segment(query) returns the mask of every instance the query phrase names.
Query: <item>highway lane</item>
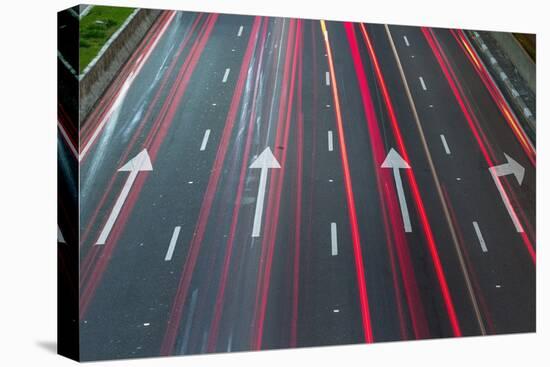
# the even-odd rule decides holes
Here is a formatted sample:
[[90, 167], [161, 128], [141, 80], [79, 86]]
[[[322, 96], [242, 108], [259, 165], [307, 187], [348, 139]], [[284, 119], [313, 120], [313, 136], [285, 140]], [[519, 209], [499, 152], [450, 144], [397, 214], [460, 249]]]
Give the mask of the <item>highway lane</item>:
[[[427, 139], [431, 144], [436, 166], [455, 212], [459, 232], [463, 234], [463, 245], [476, 281], [480, 302], [485, 304], [485, 322], [489, 330], [494, 333], [533, 330], [535, 324], [534, 313], [535, 289], [534, 272], [535, 268], [521, 237], [516, 231], [510, 217], [504, 208], [497, 189], [487, 169], [488, 165], [453, 95], [449, 92], [448, 82], [442, 73], [433, 73], [439, 67], [423, 35], [416, 27], [396, 27], [396, 40], [406, 35], [411, 46], [407, 47], [404, 42], [398, 43], [398, 48], [403, 54], [404, 69], [409, 72], [409, 80], [414, 80], [413, 75], [431, 75], [425, 81], [431, 88], [425, 92], [418, 83], [411, 89], [419, 107], [419, 113], [426, 126], [440, 126], [439, 130], [426, 128]], [[451, 59], [457, 64], [453, 69], [462, 77], [461, 84], [469, 92], [468, 99], [472, 104], [496, 157], [502, 157], [495, 164], [504, 163], [503, 152], [513, 156], [527, 171], [520, 187], [512, 175], [509, 182], [515, 196], [521, 201], [516, 210], [523, 210], [528, 221], [523, 223], [534, 226], [535, 170], [486, 91], [454, 39], [447, 30], [436, 30], [436, 35], [446, 48], [453, 51]], [[484, 254], [473, 226], [473, 220], [480, 223], [485, 241], [494, 245]], [[455, 153], [446, 156], [440, 138], [440, 133], [447, 137]], [[530, 238], [535, 234], [525, 226]], [[416, 58], [405, 57], [417, 53]], [[518, 314], [513, 319], [509, 314]], [[414, 52], [410, 49], [414, 43]]]
[[[490, 333], [534, 331], [534, 265], [514, 228], [467, 123], [421, 29], [391, 26], [397, 48], [447, 201], [441, 202], [387, 34], [383, 25], [366, 25], [389, 95], [387, 100], [360, 25], [326, 21], [326, 37], [319, 21], [182, 13], [177, 13], [162, 32], [139, 72], [122, 85], [122, 97], [81, 162], [81, 316], [83, 359], [132, 357], [384, 341], [481, 333], [464, 273], [470, 277], [476, 302], [480, 303], [483, 325]], [[460, 83], [471, 89], [481, 125], [490, 130], [492, 148], [502, 147], [528, 170], [518, 200], [527, 220], [534, 226], [534, 169], [527, 158], [454, 39], [435, 31], [460, 73]], [[116, 170], [145, 149], [151, 161], [152, 171], [139, 172], [104, 244], [95, 244], [132, 173]], [[380, 167], [392, 147], [407, 159], [414, 173], [401, 169], [404, 198], [410, 214], [411, 233], [403, 226], [402, 207], [392, 169]], [[271, 165], [267, 170], [263, 215], [256, 215], [262, 188], [260, 169], [250, 168], [254, 160], [266, 154]], [[443, 208], [449, 206], [465, 264], [461, 264]], [[98, 117], [87, 131], [88, 140], [101, 124]], [[262, 226], [256, 238], [252, 228], [259, 219]], [[479, 230], [489, 251], [481, 250]], [[521, 313], [510, 319], [509, 312]]]
[[[405, 195], [412, 217], [411, 233], [401, 234], [401, 240], [396, 239], [388, 246], [396, 246], [395, 254], [401, 269], [404, 294], [401, 301], [401, 314], [408, 309], [410, 321], [406, 322], [407, 316], [403, 315], [404, 323], [402, 334], [417, 337], [453, 335], [448, 323], [452, 318], [441, 305], [443, 304], [442, 295], [445, 286], [451, 289], [451, 300], [447, 302], [456, 310], [462, 331], [466, 335], [477, 332], [471, 308], [468, 303], [462, 301], [467, 294], [460, 268], [454, 253], [449, 253], [446, 245], [452, 241], [446, 226], [424, 154], [420, 146], [420, 139], [414, 126], [411, 114], [408, 110], [404, 91], [401, 83], [391, 86], [389, 90], [398, 91], [401, 99], [394, 99], [392, 104], [405, 141], [404, 149], [408, 150], [410, 154], [409, 160], [419, 184], [420, 190], [420, 200], [416, 199], [411, 191], [406, 186]], [[366, 87], [371, 90], [370, 105], [364, 114], [372, 114], [367, 119], [359, 114], [349, 117], [349, 121], [361, 121], [356, 126], [366, 137], [375, 135], [377, 129], [381, 130], [377, 139], [372, 139], [372, 144], [378, 151], [376, 160], [378, 167], [385, 158], [385, 154], [390, 148], [399, 146], [397, 135], [392, 127], [391, 118], [384, 100], [372, 66], [363, 43], [359, 27], [355, 27], [355, 38], [358, 45], [358, 55], [363, 61], [362, 69], [371, 71], [365, 79]], [[350, 84], [346, 106], [357, 105], [349, 96], [362, 94], [359, 88], [353, 89]], [[345, 38], [341, 38], [335, 44], [336, 54], [345, 54], [346, 49]], [[444, 272], [443, 279], [435, 276], [435, 261], [442, 261]], [[375, 207], [371, 214], [363, 222], [367, 228], [373, 217], [379, 216], [380, 208]], [[437, 251], [433, 252], [429, 249], [428, 235], [433, 235]], [[381, 179], [385, 186], [393, 187], [393, 178], [385, 176]], [[422, 211], [427, 211], [429, 219], [426, 225], [420, 220]], [[345, 55], [338, 63], [345, 70], [353, 69], [352, 65], [345, 66]], [[385, 204], [388, 214], [395, 213], [396, 202], [393, 206]], [[374, 237], [370, 235], [368, 239], [375, 238], [374, 244], [383, 243], [384, 237]], [[393, 219], [393, 233], [397, 236], [395, 227], [400, 225], [401, 221]], [[392, 52], [388, 47], [382, 50], [376, 49], [376, 53]], [[358, 152], [352, 155], [352, 163], [355, 156], [363, 158], [364, 154]], [[400, 78], [396, 69], [389, 78]], [[357, 140], [356, 147], [364, 146], [364, 140]], [[364, 123], [370, 119], [379, 121], [370, 125]], [[387, 321], [380, 326], [388, 333]], [[364, 202], [377, 203], [374, 196]], [[365, 171], [358, 166], [353, 173]], [[417, 215], [413, 214], [417, 203]], [[375, 259], [379, 261], [381, 255], [376, 255]], [[377, 172], [374, 168], [366, 172]], [[351, 136], [358, 136], [357, 130]], [[416, 282], [411, 282], [411, 278], [416, 278]], [[335, 32], [343, 27], [336, 27]], [[387, 307], [379, 307], [385, 311]], [[395, 192], [389, 198], [395, 197]], [[346, 111], [352, 110], [347, 106]]]
[[[225, 68], [229, 66], [237, 67], [241, 61], [243, 40], [234, 40], [228, 29], [235, 27], [232, 17], [224, 17], [211, 32], [200, 59], [210, 62], [198, 62], [187, 87], [194, 92], [185, 94], [173, 116], [171, 128], [166, 136], [167, 142], [162, 148], [153, 164], [153, 173], [159, 172], [163, 175], [151, 175], [152, 184], [144, 186], [144, 197], [154, 198], [153, 201], [138, 201], [134, 210], [143, 214], [138, 217], [132, 217], [127, 227], [143, 229], [136, 233], [129, 233], [121, 239], [112, 260], [115, 265], [108, 268], [115, 274], [106, 276], [115, 280], [111, 282], [101, 282], [107, 287], [98, 289], [100, 300], [102, 292], [125, 291], [118, 300], [112, 300], [107, 295], [103, 298], [115, 303], [100, 304], [96, 312], [90, 311], [100, 318], [109, 315], [109, 320], [100, 320], [95, 326], [92, 319], [85, 324], [100, 330], [107, 324], [117, 321], [115, 328], [120, 334], [112, 333], [112, 340], [123, 343], [119, 348], [90, 342], [91, 353], [106, 353], [113, 357], [138, 355], [150, 355], [158, 351], [163, 331], [162, 316], [166, 318], [185, 254], [185, 247], [193, 233], [194, 223], [206, 185], [211, 163], [215, 155], [215, 149], [210, 148], [218, 142], [223, 124], [223, 117], [226, 113], [235, 83], [235, 78], [227, 78], [224, 90], [219, 89]], [[130, 313], [127, 309], [129, 303], [137, 307], [130, 314], [142, 317], [153, 318], [150, 327], [143, 329], [144, 336], [130, 326], [143, 325], [135, 320], [126, 320], [118, 314], [113, 314], [108, 310], [118, 310], [122, 313]], [[181, 226], [178, 246], [175, 250], [171, 262], [164, 261], [168, 245], [176, 225]], [[138, 290], [129, 286], [139, 284], [128, 278], [128, 273], [135, 273], [137, 279], [161, 279], [167, 287], [158, 287], [155, 283], [151, 283]], [[202, 135], [207, 128], [213, 129], [207, 148], [202, 153], [199, 149]], [[137, 292], [146, 295], [148, 302], [131, 302], [128, 297]], [[151, 259], [158, 260], [162, 267], [151, 267]], [[137, 142], [134, 151], [138, 153], [143, 146]], [[134, 256], [136, 250], [144, 252], [142, 256]], [[178, 92], [175, 83], [173, 89], [164, 93]], [[107, 174], [115, 174], [115, 165]], [[226, 42], [230, 37], [233, 42], [233, 46]], [[143, 274], [136, 273], [136, 269], [143, 269]], [[97, 335], [90, 331], [88, 335], [92, 338]], [[239, 52], [231, 52], [232, 48], [239, 48]], [[98, 237], [90, 235], [93, 242]], [[159, 52], [159, 58], [165, 57]], [[159, 98], [161, 104], [166, 102]], [[231, 59], [226, 55], [234, 55]]]

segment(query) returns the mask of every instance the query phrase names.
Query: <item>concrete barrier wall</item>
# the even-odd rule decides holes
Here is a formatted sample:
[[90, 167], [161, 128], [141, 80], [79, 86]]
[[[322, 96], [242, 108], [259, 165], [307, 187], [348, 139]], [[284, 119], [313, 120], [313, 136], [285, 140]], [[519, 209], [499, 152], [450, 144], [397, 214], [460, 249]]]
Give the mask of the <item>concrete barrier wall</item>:
[[512, 34], [501, 32], [490, 32], [491, 36], [496, 40], [498, 44], [509, 57], [511, 61], [517, 69], [522, 78], [525, 80], [532, 92], [536, 92], [536, 65]]
[[79, 90], [80, 94], [79, 99], [79, 119], [82, 127], [86, 118], [91, 110], [123, 66], [160, 14], [162, 10], [146, 9], [138, 9], [123, 26], [109, 41], [108, 47], [104, 47], [97, 58], [93, 60], [80, 77]]

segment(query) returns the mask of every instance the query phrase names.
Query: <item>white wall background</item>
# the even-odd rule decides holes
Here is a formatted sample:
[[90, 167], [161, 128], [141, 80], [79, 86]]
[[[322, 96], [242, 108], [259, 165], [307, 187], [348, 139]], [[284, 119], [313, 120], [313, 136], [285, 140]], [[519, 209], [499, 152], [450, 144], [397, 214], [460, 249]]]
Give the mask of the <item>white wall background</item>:
[[[10, 0], [2, 4], [0, 23], [0, 241], [0, 366], [69, 366], [73, 363], [56, 355], [51, 349], [56, 337], [56, 238], [56, 12], [75, 3], [63, 0], [35, 1]], [[124, 361], [93, 364], [99, 366], [273, 366], [337, 366], [352, 365], [375, 366], [412, 365], [435, 366], [513, 366], [548, 365], [550, 344], [548, 263], [546, 247], [550, 241], [548, 150], [546, 145], [550, 143], [547, 124], [549, 116], [548, 70], [550, 29], [546, 2], [534, 0], [463, 0], [459, 1], [427, 0], [339, 0], [335, 1], [275, 0], [111, 0], [102, 4], [169, 8], [218, 12], [373, 22], [534, 32], [538, 33], [538, 153], [538, 268], [537, 334], [478, 338], [472, 338], [321, 348], [268, 352]]]

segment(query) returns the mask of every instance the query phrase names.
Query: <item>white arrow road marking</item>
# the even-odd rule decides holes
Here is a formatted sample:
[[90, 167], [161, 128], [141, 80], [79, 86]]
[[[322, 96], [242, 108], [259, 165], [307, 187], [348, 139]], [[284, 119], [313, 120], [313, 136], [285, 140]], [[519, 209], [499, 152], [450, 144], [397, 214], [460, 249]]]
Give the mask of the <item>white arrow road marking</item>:
[[404, 191], [399, 169], [409, 169], [411, 168], [407, 162], [392, 148], [391, 148], [386, 158], [380, 167], [385, 168], [392, 168], [399, 200], [401, 210], [403, 219], [405, 232], [412, 232], [411, 224], [408, 210], [404, 193]]
[[177, 242], [181, 228], [181, 226], [176, 226], [174, 229], [170, 242], [167, 252], [165, 256], [165, 261], [171, 261]]
[[333, 151], [333, 133], [330, 129], [328, 132], [328, 149], [329, 151]]
[[230, 68], [226, 68], [222, 81], [222, 83], [226, 83], [230, 72]]
[[477, 221], [473, 221], [473, 226], [479, 241], [481, 248], [483, 252], [488, 252], [488, 249], [486, 245], [485, 241], [483, 237]]
[[337, 224], [333, 222], [331, 224], [331, 255], [333, 256], [337, 256], [338, 254], [337, 232]]
[[200, 151], [204, 151], [206, 148], [208, 141], [211, 130], [209, 129], [208, 128], [205, 132], [200, 148]]
[[256, 206], [253, 226], [252, 237], [259, 237], [260, 235], [263, 210], [267, 179], [268, 169], [273, 168], [279, 169], [280, 165], [279, 163], [272, 153], [271, 149], [268, 146], [254, 161], [249, 168], [254, 169], [261, 169], [257, 200], [256, 201]]
[[525, 232], [513, 208], [509, 199], [504, 190], [499, 178], [500, 176], [514, 175], [520, 186], [521, 185], [525, 174], [525, 168], [505, 153], [504, 154], [508, 162], [497, 166], [490, 167], [489, 170], [497, 188], [501, 196], [503, 202], [513, 222], [517, 232]]
[[59, 227], [59, 224], [57, 227], [57, 242], [62, 243], [66, 243], [66, 242]]
[[137, 155], [120, 168], [119, 167], [118, 172], [125, 171], [129, 171], [130, 174], [125, 183], [119, 196], [103, 229], [95, 245], [104, 245], [120, 212], [121, 209], [139, 172], [144, 171], [151, 171], [153, 170], [149, 155], [148, 154], [146, 148]]

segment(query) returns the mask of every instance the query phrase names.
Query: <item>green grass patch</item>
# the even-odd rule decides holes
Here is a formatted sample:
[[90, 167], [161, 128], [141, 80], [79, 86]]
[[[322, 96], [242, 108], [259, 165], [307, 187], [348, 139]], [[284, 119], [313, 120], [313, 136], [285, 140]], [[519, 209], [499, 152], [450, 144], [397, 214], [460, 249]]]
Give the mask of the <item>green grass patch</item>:
[[79, 62], [80, 74], [86, 67], [97, 55], [103, 46], [125, 21], [136, 8], [104, 6], [94, 6], [87, 15], [80, 20]]

